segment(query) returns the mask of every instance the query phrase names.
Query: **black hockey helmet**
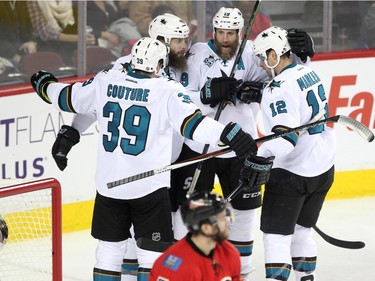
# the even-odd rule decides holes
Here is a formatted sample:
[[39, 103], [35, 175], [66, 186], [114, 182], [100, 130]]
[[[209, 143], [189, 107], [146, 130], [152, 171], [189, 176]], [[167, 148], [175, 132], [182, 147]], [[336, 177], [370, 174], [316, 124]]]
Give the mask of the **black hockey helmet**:
[[202, 223], [209, 223], [216, 226], [216, 215], [224, 210], [226, 210], [229, 204], [225, 200], [224, 198], [217, 194], [213, 192], [196, 192], [191, 195], [188, 199], [183, 202], [180, 209], [183, 222], [190, 229], [188, 230], [199, 231]]

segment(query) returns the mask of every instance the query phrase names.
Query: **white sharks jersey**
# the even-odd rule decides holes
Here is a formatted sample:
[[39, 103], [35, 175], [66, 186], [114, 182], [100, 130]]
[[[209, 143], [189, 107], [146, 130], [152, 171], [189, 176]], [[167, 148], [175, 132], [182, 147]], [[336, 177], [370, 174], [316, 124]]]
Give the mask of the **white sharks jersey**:
[[[326, 113], [325, 117], [328, 117], [328, 106], [322, 82], [318, 76], [311, 68], [293, 63], [287, 67], [268, 84], [263, 91], [263, 95], [261, 104], [262, 114], [266, 135], [283, 129], [277, 126], [282, 125], [291, 128], [300, 126], [308, 123], [320, 110], [325, 109]], [[311, 177], [319, 175], [331, 168], [334, 163], [336, 147], [336, 138], [333, 129], [324, 125], [320, 125], [299, 134], [289, 134], [285, 137], [276, 139], [263, 143], [258, 150], [258, 155], [265, 156], [275, 156], [273, 168], [282, 168], [296, 174], [302, 176]]]
[[132, 72], [124, 73], [116, 69], [112, 69], [107, 71], [103, 71], [83, 83], [68, 84], [60, 83], [53, 83], [48, 86], [47, 93], [54, 105], [61, 110], [70, 112], [86, 114], [96, 112], [99, 128], [99, 140], [95, 181], [96, 187], [100, 194], [107, 197], [122, 199], [129, 199], [142, 197], [160, 188], [170, 186], [170, 173], [167, 172], [109, 189], [107, 187], [107, 183], [157, 168], [169, 165], [171, 161], [171, 151], [173, 130], [177, 131], [187, 138], [194, 138], [194, 140], [209, 144], [219, 149], [217, 144], [224, 127], [223, 125], [209, 118], [204, 118], [198, 108], [192, 103], [183, 86], [174, 80], [161, 77], [157, 78], [152, 78]]
[[[229, 77], [235, 60], [235, 56], [229, 60], [223, 61], [217, 54], [212, 40], [206, 43], [197, 43], [193, 45], [189, 51], [188, 58], [188, 67], [186, 73], [183, 74], [181, 82], [187, 89], [190, 96], [194, 103], [196, 103], [205, 115], [214, 118], [218, 107], [212, 108], [208, 105], [202, 104], [200, 98], [200, 90], [205, 84], [208, 78], [223, 77], [222, 71]], [[237, 99], [236, 104], [227, 104], [221, 114], [219, 122], [226, 125], [230, 122], [235, 122], [239, 124], [243, 130], [249, 133], [254, 139], [258, 137], [256, 122], [260, 104], [255, 103], [245, 104]], [[254, 54], [251, 47], [252, 42], [248, 40], [235, 72], [235, 78], [245, 81], [265, 81], [267, 77], [266, 73], [259, 65], [259, 60]], [[186, 140], [186, 144], [193, 150], [201, 154], [205, 145]], [[232, 152], [218, 157], [232, 157], [236, 155]], [[209, 152], [214, 150], [211, 146]]]

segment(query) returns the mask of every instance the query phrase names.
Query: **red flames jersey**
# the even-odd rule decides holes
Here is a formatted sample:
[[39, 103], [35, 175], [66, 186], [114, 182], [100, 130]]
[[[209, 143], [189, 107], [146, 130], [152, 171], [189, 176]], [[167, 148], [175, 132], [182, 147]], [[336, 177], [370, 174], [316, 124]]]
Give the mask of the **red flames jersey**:
[[208, 257], [200, 251], [187, 236], [185, 238], [177, 242], [169, 248], [158, 258], [153, 267], [148, 281], [171, 281], [175, 280], [182, 281], [240, 281], [240, 258], [239, 253], [233, 245], [226, 240], [222, 244], [218, 244]]

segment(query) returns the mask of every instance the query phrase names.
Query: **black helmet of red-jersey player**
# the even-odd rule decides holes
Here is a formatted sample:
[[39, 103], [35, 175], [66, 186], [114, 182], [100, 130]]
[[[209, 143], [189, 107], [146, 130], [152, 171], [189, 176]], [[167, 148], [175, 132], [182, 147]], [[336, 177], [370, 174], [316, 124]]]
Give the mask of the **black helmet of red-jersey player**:
[[217, 224], [217, 214], [225, 210], [228, 210], [228, 214], [233, 215], [230, 211], [230, 204], [226, 202], [224, 198], [217, 194], [213, 192], [196, 192], [191, 195], [181, 206], [181, 214], [184, 224], [188, 227], [189, 231], [194, 232], [199, 232], [200, 228], [203, 223], [209, 223], [214, 226], [218, 225]]

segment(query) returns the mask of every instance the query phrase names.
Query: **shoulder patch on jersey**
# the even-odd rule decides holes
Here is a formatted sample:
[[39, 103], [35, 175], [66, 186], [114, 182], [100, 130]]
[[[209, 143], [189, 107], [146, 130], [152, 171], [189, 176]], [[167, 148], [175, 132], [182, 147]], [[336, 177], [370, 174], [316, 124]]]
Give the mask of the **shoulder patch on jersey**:
[[194, 55], [194, 53], [192, 53], [190, 49], [186, 52], [185, 57], [187, 60], [189, 57]]
[[269, 84], [268, 86], [270, 89], [272, 93], [272, 90], [276, 88], [280, 88], [282, 83], [286, 82], [284, 81], [278, 81], [272, 80]]
[[183, 102], [188, 103], [192, 103], [190, 96], [186, 94], [184, 94], [180, 92], [181, 93], [176, 94], [179, 96], [177, 97], [182, 97], [183, 101]]
[[174, 271], [177, 271], [181, 265], [183, 261], [182, 259], [178, 257], [171, 254], [169, 254], [164, 260], [162, 264], [165, 267], [170, 269]]
[[157, 280], [158, 281], [170, 281], [170, 279], [163, 277], [159, 277], [158, 275]]
[[212, 55], [208, 55], [210, 56], [204, 59], [204, 64], [208, 66], [209, 67], [210, 67], [214, 64], [215, 60], [213, 56]]
[[163, 76], [163, 78], [166, 78], [168, 82], [181, 83], [179, 81], [175, 80], [175, 79], [168, 76]]

